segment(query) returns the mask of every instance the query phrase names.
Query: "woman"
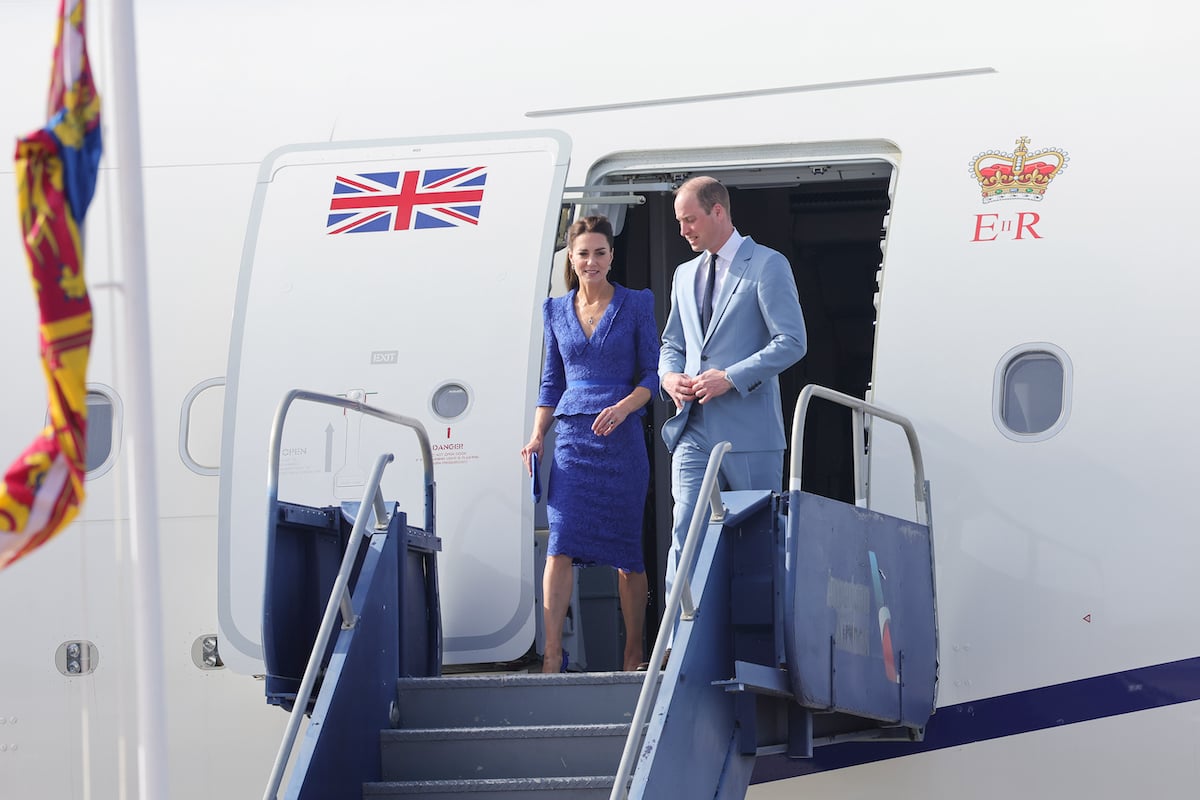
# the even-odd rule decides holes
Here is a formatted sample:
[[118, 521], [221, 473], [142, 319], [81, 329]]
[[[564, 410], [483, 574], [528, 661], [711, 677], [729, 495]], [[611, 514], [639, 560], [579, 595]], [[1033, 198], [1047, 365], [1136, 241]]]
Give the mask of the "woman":
[[619, 595], [626, 635], [623, 669], [634, 670], [643, 660], [643, 628], [648, 585], [643, 562], [641, 536], [649, 467], [641, 420], [646, 403], [658, 388], [657, 367], [659, 344], [651, 291], [631, 291], [607, 280], [613, 259], [613, 231], [605, 216], [589, 216], [574, 223], [569, 230], [565, 278], [570, 291], [563, 297], [546, 299], [543, 308], [546, 353], [532, 436], [521, 452], [528, 471], [533, 453], [542, 458], [544, 437], [552, 422], [558, 421], [547, 503], [550, 534], [543, 580], [545, 637], [543, 672], [564, 671], [569, 657], [562, 651], [562, 629], [573, 588], [573, 562], [610, 564], [619, 570]]

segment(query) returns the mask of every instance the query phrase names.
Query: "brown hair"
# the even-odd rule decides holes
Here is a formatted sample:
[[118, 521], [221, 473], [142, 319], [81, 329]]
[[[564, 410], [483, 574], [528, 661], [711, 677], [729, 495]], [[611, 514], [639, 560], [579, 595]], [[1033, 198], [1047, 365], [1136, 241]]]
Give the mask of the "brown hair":
[[676, 196], [685, 191], [693, 193], [705, 214], [710, 214], [714, 205], [719, 204], [725, 209], [727, 217], [732, 221], [732, 215], [728, 191], [717, 179], [707, 176], [697, 176], [687, 180], [674, 191]]
[[597, 233], [605, 236], [611, 252], [614, 246], [614, 236], [612, 226], [607, 217], [600, 215], [593, 215], [578, 220], [569, 227], [567, 234], [567, 243], [568, 255], [564, 275], [565, 282], [569, 290], [575, 290], [579, 288], [579, 280], [571, 264], [569, 253], [576, 238], [587, 233]]

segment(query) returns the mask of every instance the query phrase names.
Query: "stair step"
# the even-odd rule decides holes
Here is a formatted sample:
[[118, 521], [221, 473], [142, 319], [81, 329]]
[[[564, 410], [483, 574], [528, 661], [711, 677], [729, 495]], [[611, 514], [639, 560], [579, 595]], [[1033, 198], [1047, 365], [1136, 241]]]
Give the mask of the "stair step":
[[[432, 678], [400, 678], [397, 682], [400, 728], [421, 728], [559, 725], [579, 723], [629, 723], [646, 673], [632, 672], [597, 672], [593, 673], [475, 675]], [[570, 687], [569, 701], [561, 701], [564, 687]], [[547, 702], [547, 695], [559, 698], [554, 702]]]
[[629, 732], [629, 723], [541, 726], [501, 726], [458, 728], [430, 728], [380, 731], [382, 778], [391, 781], [412, 781], [442, 779], [486, 779], [568, 777], [601, 773], [616, 769]]
[[385, 781], [363, 784], [363, 800], [382, 800], [420, 796], [435, 797], [439, 800], [471, 800], [483, 797], [487, 800], [529, 800], [533, 797], [556, 798], [562, 797], [568, 800], [606, 800], [610, 795], [616, 775], [538, 778], [426, 781]]

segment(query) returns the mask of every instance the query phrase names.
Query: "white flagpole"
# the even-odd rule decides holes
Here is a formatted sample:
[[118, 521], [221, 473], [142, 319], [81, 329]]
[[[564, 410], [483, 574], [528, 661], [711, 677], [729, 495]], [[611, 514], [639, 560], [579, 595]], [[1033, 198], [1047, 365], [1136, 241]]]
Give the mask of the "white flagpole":
[[158, 515], [151, 371], [150, 337], [142, 187], [136, 44], [131, 0], [112, 0], [109, 24], [112, 83], [102, 95], [115, 140], [121, 242], [118, 251], [123, 256], [124, 342], [128, 372], [127, 411], [133, 423], [125, 427], [130, 465], [130, 556], [132, 560], [138, 741], [137, 759], [139, 799], [160, 800], [168, 797], [167, 743], [159, 557], [157, 534]]

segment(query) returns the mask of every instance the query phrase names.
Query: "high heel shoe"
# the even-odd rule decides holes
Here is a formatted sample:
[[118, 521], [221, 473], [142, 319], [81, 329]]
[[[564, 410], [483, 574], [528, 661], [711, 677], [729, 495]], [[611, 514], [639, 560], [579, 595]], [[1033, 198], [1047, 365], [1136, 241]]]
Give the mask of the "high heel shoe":
[[555, 672], [564, 673], [568, 672], [569, 660], [569, 652], [564, 649], [561, 652], [561, 662], [556, 665], [560, 668], [556, 670], [551, 669], [553, 662], [549, 661], [548, 657], [543, 656], [542, 667], [543, 674]]

